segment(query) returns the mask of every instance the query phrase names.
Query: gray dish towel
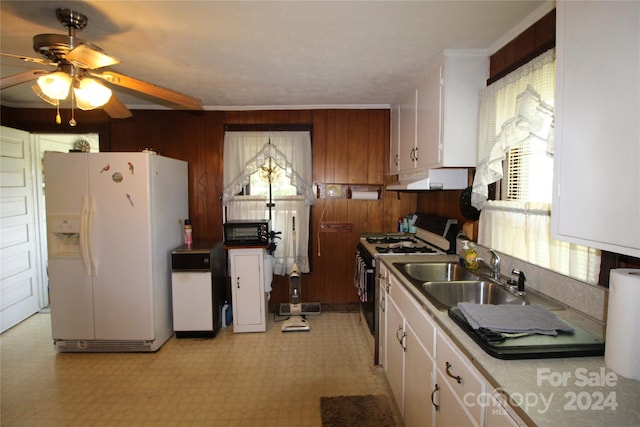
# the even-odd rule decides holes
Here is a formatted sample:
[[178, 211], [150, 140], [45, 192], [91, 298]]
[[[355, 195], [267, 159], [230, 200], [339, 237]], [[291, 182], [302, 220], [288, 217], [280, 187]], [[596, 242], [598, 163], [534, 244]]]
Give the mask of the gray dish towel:
[[529, 305], [520, 305], [506, 304], [498, 305], [466, 303], [461, 301], [458, 306], [464, 316], [473, 329], [485, 328], [496, 332], [541, 334], [556, 336], [558, 331], [573, 332], [573, 328], [568, 325], [547, 309], [537, 304]]

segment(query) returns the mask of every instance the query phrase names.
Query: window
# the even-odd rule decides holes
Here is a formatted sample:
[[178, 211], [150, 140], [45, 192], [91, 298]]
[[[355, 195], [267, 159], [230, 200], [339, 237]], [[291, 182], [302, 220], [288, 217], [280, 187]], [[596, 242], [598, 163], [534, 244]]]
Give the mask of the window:
[[272, 197], [294, 196], [298, 194], [295, 186], [291, 185], [291, 181], [286, 175], [283, 170], [268, 159], [266, 163], [259, 167], [257, 171], [251, 175], [249, 183], [243, 191], [243, 194], [257, 196], [261, 196], [268, 198], [271, 190]]
[[503, 200], [537, 201], [551, 203], [552, 193], [553, 163], [553, 158], [544, 147], [525, 141], [520, 146], [509, 149], [504, 164], [504, 177], [502, 181], [501, 192]]
[[229, 131], [225, 133], [224, 148], [224, 184], [223, 203], [226, 209], [225, 218], [229, 220], [240, 219], [262, 219], [271, 218], [272, 231], [280, 233], [275, 241], [277, 246], [273, 256], [273, 274], [284, 275], [291, 271], [292, 264], [297, 263], [302, 273], [310, 271], [308, 252], [310, 206], [314, 199], [311, 186], [312, 168], [310, 132], [306, 131], [298, 132], [243, 132]]
[[[553, 113], [555, 89], [555, 49], [551, 49], [483, 90], [481, 97], [479, 135], [478, 166], [473, 185], [472, 204], [481, 211], [478, 238], [480, 244], [532, 263], [590, 283], [597, 283], [600, 264], [600, 254], [597, 250], [551, 239], [550, 222], [553, 168]], [[499, 182], [496, 200], [488, 200], [488, 184]]]

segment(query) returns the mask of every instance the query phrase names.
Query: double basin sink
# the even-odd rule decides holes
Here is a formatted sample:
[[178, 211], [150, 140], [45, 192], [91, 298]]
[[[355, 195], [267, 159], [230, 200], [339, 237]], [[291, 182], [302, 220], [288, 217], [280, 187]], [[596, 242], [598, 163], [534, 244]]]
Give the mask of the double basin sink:
[[483, 277], [476, 274], [458, 264], [450, 262], [398, 262], [393, 264], [403, 276], [422, 294], [439, 309], [446, 310], [462, 302], [467, 302], [481, 304], [512, 304], [525, 305], [534, 303], [543, 305], [551, 310], [560, 310], [566, 307], [538, 294], [528, 293], [522, 296], [515, 294], [496, 282]]
[[481, 328], [477, 330], [471, 327], [457, 306], [461, 302], [484, 304], [515, 304], [520, 305], [539, 304], [550, 310], [563, 310], [567, 307], [558, 302], [537, 293], [529, 291], [522, 296], [512, 292], [501, 284], [483, 275], [483, 270], [477, 274], [453, 262], [420, 263], [416, 262], [398, 262], [393, 265], [419, 292], [441, 310], [447, 310], [450, 318], [486, 352], [491, 356], [502, 359], [526, 359], [593, 356], [602, 356], [604, 352], [604, 339], [589, 332], [575, 325], [570, 324], [574, 331], [570, 333], [560, 333], [556, 336], [540, 335], [531, 335], [510, 337], [497, 332], [488, 333]]

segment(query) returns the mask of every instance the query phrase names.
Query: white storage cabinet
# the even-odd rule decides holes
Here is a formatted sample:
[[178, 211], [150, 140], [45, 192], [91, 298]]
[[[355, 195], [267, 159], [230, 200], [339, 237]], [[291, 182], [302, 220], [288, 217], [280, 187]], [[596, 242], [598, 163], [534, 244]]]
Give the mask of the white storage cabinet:
[[265, 248], [239, 248], [237, 249], [229, 249], [229, 259], [232, 295], [233, 321], [234, 333], [251, 332], [265, 332], [267, 327], [268, 304], [264, 281], [264, 266]]

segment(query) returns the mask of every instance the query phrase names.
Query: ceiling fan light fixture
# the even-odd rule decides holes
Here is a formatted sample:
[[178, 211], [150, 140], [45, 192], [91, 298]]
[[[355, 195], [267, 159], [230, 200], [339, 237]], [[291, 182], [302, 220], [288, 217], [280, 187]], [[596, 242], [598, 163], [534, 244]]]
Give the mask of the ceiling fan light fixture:
[[103, 106], [108, 102], [112, 94], [111, 90], [93, 79], [87, 77], [80, 80], [78, 84], [74, 88], [74, 92], [76, 99], [77, 107], [83, 110], [89, 110]]
[[67, 98], [72, 81], [71, 75], [61, 71], [58, 71], [41, 76], [37, 79], [37, 83], [44, 95], [51, 99], [58, 100], [62, 100]]
[[40, 98], [50, 104], [56, 107], [59, 103], [59, 101], [51, 98], [44, 94], [41, 88], [38, 84], [33, 84], [31, 87], [34, 92]]

